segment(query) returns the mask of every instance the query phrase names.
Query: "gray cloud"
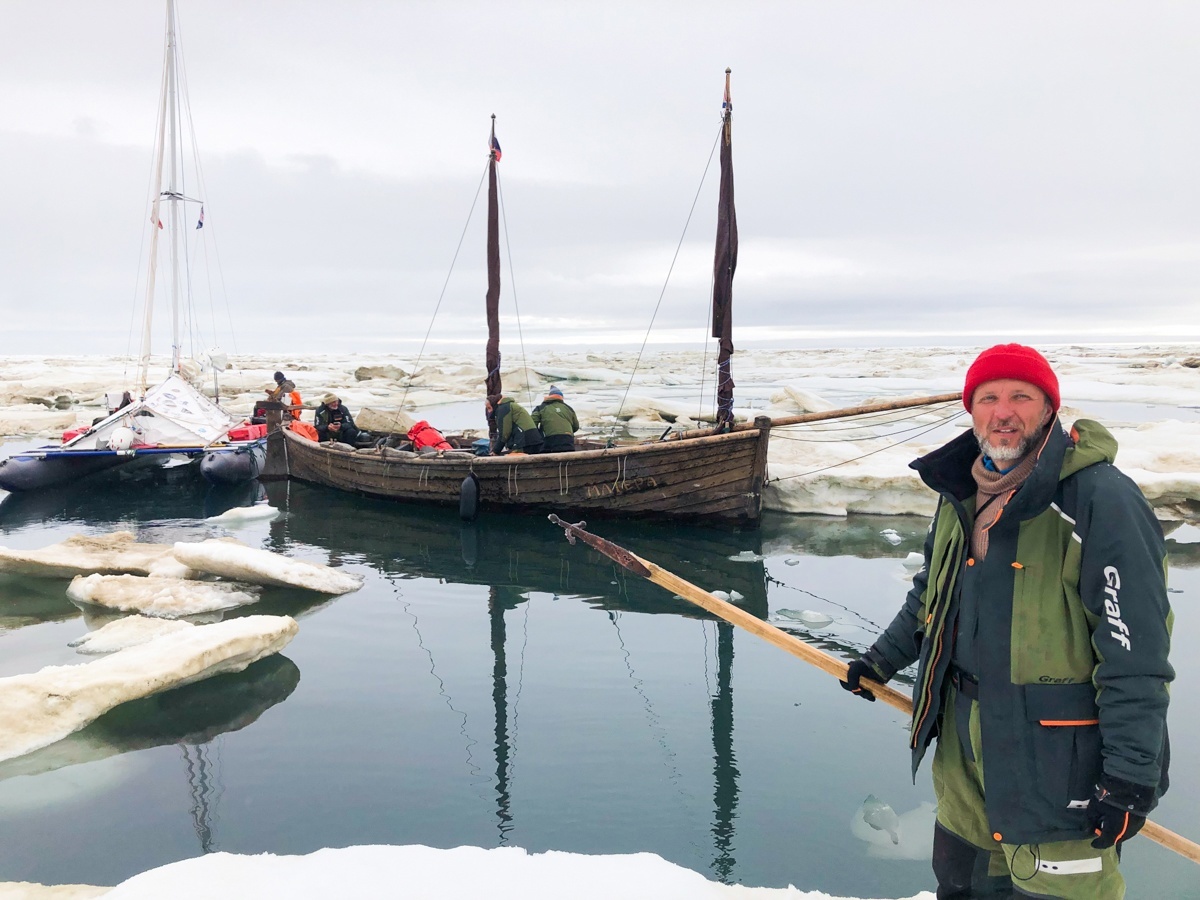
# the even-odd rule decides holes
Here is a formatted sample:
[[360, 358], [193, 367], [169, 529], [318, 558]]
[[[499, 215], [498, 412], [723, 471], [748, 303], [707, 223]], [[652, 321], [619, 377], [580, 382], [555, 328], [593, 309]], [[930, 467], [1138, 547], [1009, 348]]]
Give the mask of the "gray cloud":
[[[734, 68], [735, 161], [741, 246], [735, 318], [754, 342], [892, 332], [1097, 334], [1200, 339], [1195, 306], [1199, 272], [1200, 59], [1194, 51], [1200, 6], [1164, 2], [973, 5], [865, 3], [639, 3], [580, 4], [231, 2], [181, 0], [180, 17], [192, 111], [204, 165], [205, 235], [217, 244], [192, 264], [215, 272], [213, 288], [197, 287], [198, 341], [261, 351], [365, 348], [406, 352], [425, 335], [482, 174], [491, 113], [497, 113], [507, 234], [504, 304], [518, 300], [526, 341], [641, 340], [656, 304], [716, 135], [724, 67]], [[3, 353], [124, 352], [139, 293], [148, 228], [147, 186], [161, 61], [162, 7], [158, 3], [9, 1], [0, 8], [0, 194], [0, 304], [5, 312]], [[715, 161], [657, 318], [653, 341], [703, 334], [714, 227]], [[483, 210], [480, 198], [433, 332], [434, 340], [473, 343], [482, 334]]]

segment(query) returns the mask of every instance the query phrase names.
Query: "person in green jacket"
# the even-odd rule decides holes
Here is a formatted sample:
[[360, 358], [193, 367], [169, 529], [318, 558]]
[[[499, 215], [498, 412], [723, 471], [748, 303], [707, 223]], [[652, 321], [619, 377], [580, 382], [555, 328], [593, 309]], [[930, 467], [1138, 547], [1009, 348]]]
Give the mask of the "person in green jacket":
[[1118, 864], [1121, 845], [1136, 834], [1168, 785], [1166, 715], [1173, 670], [1168, 661], [1172, 615], [1167, 598], [1165, 546], [1161, 528], [1138, 486], [1113, 465], [1117, 441], [1099, 423], [1078, 419], [1068, 433], [1059, 422], [1060, 386], [1047, 360], [1033, 348], [1008, 343], [982, 352], [968, 370], [963, 395], [974, 429], [911, 464], [940, 500], [925, 545], [924, 563], [897, 617], [861, 658], [851, 663], [843, 687], [873, 701], [863, 677], [882, 682], [917, 661], [910, 743], [913, 775], [935, 736], [933, 780], [938, 806], [932, 857], [939, 899], [987, 896], [1117, 900], [1126, 894]]
[[507, 452], [519, 452], [534, 454], [541, 452], [543, 439], [529, 412], [511, 397], [505, 395], [485, 398], [485, 412], [489, 420], [494, 420], [496, 427], [490, 450], [494, 456]]
[[555, 386], [551, 386], [541, 403], [532, 411], [532, 418], [544, 438], [542, 453], [574, 451], [574, 434], [579, 430], [579, 423], [576, 413], [564, 400], [562, 390]]

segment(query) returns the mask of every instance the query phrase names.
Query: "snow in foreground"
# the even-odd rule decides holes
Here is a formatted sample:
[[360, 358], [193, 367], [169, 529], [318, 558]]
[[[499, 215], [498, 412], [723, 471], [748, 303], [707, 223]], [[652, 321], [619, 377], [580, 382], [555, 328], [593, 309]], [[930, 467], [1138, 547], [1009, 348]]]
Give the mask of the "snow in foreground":
[[[553, 851], [533, 855], [520, 848], [474, 848], [437, 849], [418, 846], [363, 846], [319, 850], [306, 856], [243, 856], [219, 853], [173, 863], [138, 875], [106, 892], [87, 893], [70, 887], [7, 895], [0, 885], [0, 900], [7, 896], [44, 897], [103, 897], [107, 900], [188, 900], [282, 898], [289, 900], [325, 900], [330, 897], [406, 897], [445, 900], [557, 900], [609, 900], [620, 897], [624, 900], [854, 900], [818, 892], [722, 885], [650, 853], [592, 856]], [[933, 894], [923, 891], [911, 900], [933, 900]]]

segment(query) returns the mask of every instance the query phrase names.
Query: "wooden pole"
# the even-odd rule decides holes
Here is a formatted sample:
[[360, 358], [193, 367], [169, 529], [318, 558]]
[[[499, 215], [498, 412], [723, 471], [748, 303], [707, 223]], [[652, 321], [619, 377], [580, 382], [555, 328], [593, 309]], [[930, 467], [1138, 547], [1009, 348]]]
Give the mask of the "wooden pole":
[[[796, 424], [802, 424], [868, 414], [950, 402], [961, 400], [962, 394], [958, 392], [901, 400], [882, 402], [855, 407], [803, 414], [794, 416], [774, 418], [770, 420], [772, 428]], [[749, 424], [736, 426], [740, 429], [755, 427]]]
[[[570, 524], [551, 513], [548, 520], [562, 528], [571, 544], [578, 538], [630, 571], [694, 603], [726, 621], [743, 628], [842, 681], [847, 675], [847, 664], [725, 601], [653, 563], [643, 559], [623, 548], [584, 530], [585, 523]], [[1200, 845], [1147, 819], [1140, 833], [1157, 843], [1200, 865]], [[912, 698], [888, 686], [865, 678], [861, 680], [864, 688], [889, 705], [907, 714], [912, 715]]]
[[[844, 418], [880, 412], [892, 411], [961, 400], [961, 392], [891, 401], [887, 401], [865, 405], [777, 418], [757, 417], [753, 423], [748, 422], [735, 425], [727, 431], [743, 431], [761, 427], [760, 421], [765, 419], [769, 427], [778, 427]], [[719, 428], [705, 428], [676, 433], [663, 439], [670, 441], [721, 433], [725, 433]]]

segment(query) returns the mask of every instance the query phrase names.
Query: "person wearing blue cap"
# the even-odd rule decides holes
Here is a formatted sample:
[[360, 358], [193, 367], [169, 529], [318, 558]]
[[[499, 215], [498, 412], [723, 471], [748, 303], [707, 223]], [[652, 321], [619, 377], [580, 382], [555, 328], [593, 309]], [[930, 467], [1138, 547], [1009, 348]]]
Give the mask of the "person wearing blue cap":
[[544, 397], [544, 401], [533, 410], [532, 417], [542, 434], [544, 439], [542, 453], [561, 452], [569, 452], [575, 450], [574, 435], [579, 429], [579, 422], [575, 411], [564, 401], [562, 389], [552, 385]]

